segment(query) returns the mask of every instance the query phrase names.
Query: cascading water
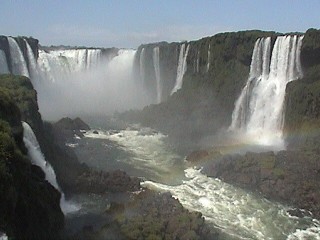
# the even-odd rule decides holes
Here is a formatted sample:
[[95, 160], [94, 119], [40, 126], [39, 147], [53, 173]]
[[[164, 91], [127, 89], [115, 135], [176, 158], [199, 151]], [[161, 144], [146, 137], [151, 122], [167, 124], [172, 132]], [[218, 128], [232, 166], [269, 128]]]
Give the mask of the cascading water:
[[139, 65], [140, 71], [140, 77], [142, 85], [144, 85], [145, 79], [145, 48], [142, 48], [141, 52], [140, 53]]
[[29, 67], [30, 77], [32, 81], [32, 82], [35, 86], [36, 80], [39, 80], [39, 74], [38, 65], [33, 53], [33, 52], [28, 42], [24, 39], [26, 46], [27, 50], [27, 54], [29, 62]]
[[208, 72], [210, 68], [210, 57], [211, 53], [210, 50], [211, 46], [210, 43], [208, 48], [207, 63], [207, 67], [206, 71]]
[[162, 87], [161, 83], [160, 66], [160, 59], [159, 57], [160, 51], [159, 47], [155, 47], [153, 50], [153, 63], [155, 72], [156, 82], [157, 101], [157, 103], [161, 103], [162, 97]]
[[286, 84], [291, 81], [296, 80], [302, 77], [302, 73], [300, 61], [300, 52], [303, 36], [293, 36], [280, 36], [276, 39], [270, 59], [271, 43], [270, 37], [257, 40], [254, 47], [248, 80], [239, 97], [235, 104], [235, 108], [232, 117], [232, 122], [229, 129], [233, 131], [240, 131], [260, 144], [267, 145], [277, 145], [283, 147], [282, 135], [283, 121], [283, 106]]
[[9, 73], [9, 71], [7, 61], [6, 56], [3, 50], [0, 49], [0, 74], [4, 74]]
[[[183, 158], [175, 153], [166, 142], [168, 137], [149, 128], [140, 128], [136, 125], [120, 131], [111, 130], [107, 131], [99, 130], [97, 135], [92, 130], [84, 134], [86, 138], [78, 139], [79, 144], [74, 148], [81, 153], [84, 145], [91, 149], [98, 145], [109, 147], [100, 154], [100, 161], [95, 155], [91, 158], [92, 154], [98, 154], [98, 151], [90, 152], [90, 157], [86, 153], [79, 158], [93, 167], [108, 168], [114, 164], [119, 165], [130, 174], [136, 173], [135, 176], [143, 176], [145, 180], [141, 186], [162, 192], [169, 192], [180, 201], [182, 205], [191, 211], [200, 211], [206, 219], [207, 223], [213, 227], [221, 229], [221, 239], [231, 240], [240, 239], [270, 239], [285, 240], [320, 239], [320, 222], [307, 216], [299, 218], [291, 215], [287, 212], [292, 208], [278, 203], [269, 201], [261, 196], [248, 192], [217, 179], [208, 177], [201, 173], [200, 169], [186, 168]], [[127, 152], [117, 159], [112, 158], [106, 162], [105, 157], [106, 152], [111, 153], [113, 149], [118, 147]], [[116, 143], [111, 146], [110, 141]]]
[[[52, 50], [48, 52], [41, 50], [39, 52], [38, 64], [44, 79], [39, 87], [39, 103], [41, 112], [46, 118], [55, 119], [58, 113], [60, 117], [66, 114], [105, 114], [109, 114], [115, 111], [122, 111], [131, 108], [136, 108], [142, 101], [139, 97], [141, 93], [132, 78], [132, 71], [134, 59], [136, 51], [129, 49], [121, 49], [117, 52], [106, 53], [102, 55], [102, 49], [73, 49], [69, 50]], [[58, 108], [53, 112], [51, 108], [53, 101]]]
[[177, 69], [177, 73], [176, 82], [174, 87], [171, 92], [171, 95], [177, 91], [182, 87], [183, 82], [183, 78], [185, 73], [187, 69], [187, 58], [189, 50], [190, 45], [187, 46], [186, 51], [185, 48], [185, 44], [182, 44], [180, 50], [178, 65]]
[[22, 75], [28, 77], [29, 77], [29, 73], [27, 65], [21, 50], [20, 49], [20, 48], [16, 41], [11, 37], [7, 37], [8, 41], [10, 50], [11, 58], [12, 69], [12, 73], [18, 75]]
[[0, 232], [0, 240], [8, 240], [8, 236], [4, 233]]
[[26, 146], [28, 150], [28, 155], [33, 164], [37, 165], [38, 166], [44, 171], [46, 180], [59, 191], [61, 192], [61, 194], [60, 205], [62, 210], [65, 214], [76, 211], [79, 209], [76, 205], [66, 202], [64, 194], [61, 190], [57, 182], [55, 173], [52, 167], [45, 159], [41, 151], [39, 144], [35, 135], [33, 131], [30, 126], [26, 122], [22, 122], [24, 133], [23, 139]]
[[101, 50], [99, 49], [87, 49], [87, 56], [86, 67], [87, 69], [91, 69], [97, 66], [96, 65], [96, 64], [101, 62]]

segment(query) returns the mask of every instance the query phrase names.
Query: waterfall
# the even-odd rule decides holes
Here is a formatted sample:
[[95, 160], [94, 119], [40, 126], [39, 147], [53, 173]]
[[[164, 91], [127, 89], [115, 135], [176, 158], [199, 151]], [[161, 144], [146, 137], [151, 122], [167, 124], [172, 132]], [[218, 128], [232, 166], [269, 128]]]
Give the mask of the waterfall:
[[115, 111], [123, 111], [132, 108], [137, 108], [142, 101], [141, 91], [139, 92], [135, 81], [133, 81], [132, 72], [134, 57], [137, 50], [125, 49], [120, 49], [117, 53], [111, 52], [110, 54], [99, 49], [73, 49], [63, 50], [39, 51], [38, 65], [44, 79], [37, 90], [39, 94], [39, 106], [42, 114], [47, 118], [54, 120], [68, 114], [72, 114], [76, 115], [85, 113], [92, 114], [111, 114]]
[[139, 66], [140, 70], [139, 68], [140, 72], [140, 77], [142, 84], [143, 85], [144, 85], [145, 79], [145, 48], [142, 48], [141, 52], [140, 53]]
[[7, 62], [6, 56], [4, 51], [0, 49], [0, 74], [4, 74], [9, 73], [9, 70]]
[[271, 145], [276, 142], [282, 142], [283, 114], [283, 106], [286, 84], [291, 81], [296, 80], [302, 77], [302, 72], [300, 60], [300, 52], [303, 36], [279, 36], [276, 40], [271, 55], [271, 39], [270, 37], [257, 40], [254, 47], [248, 80], [235, 104], [235, 108], [232, 117], [232, 122], [229, 130], [239, 130], [252, 137], [261, 144]]
[[67, 202], [65, 199], [64, 193], [61, 190], [57, 182], [55, 173], [51, 165], [45, 160], [44, 156], [41, 151], [39, 144], [35, 135], [31, 127], [26, 122], [22, 122], [24, 133], [23, 140], [28, 150], [28, 155], [32, 163], [33, 164], [38, 166], [44, 171], [46, 180], [61, 193], [60, 206], [62, 210], [65, 214], [71, 212], [78, 211], [79, 207]]
[[101, 49], [88, 49], [87, 52], [87, 57], [86, 68], [89, 69], [90, 69], [97, 66], [97, 63], [101, 63]]
[[30, 77], [32, 81], [33, 85], [34, 84], [36, 83], [35, 79], [39, 80], [39, 74], [38, 65], [36, 60], [34, 56], [34, 54], [29, 44], [25, 38], [24, 40], [26, 45], [27, 51], [27, 55], [29, 62], [29, 67]]
[[206, 71], [208, 72], [210, 68], [210, 53], [211, 55], [210, 48], [211, 48], [210, 43], [208, 48], [207, 63], [207, 67]]
[[162, 88], [161, 81], [160, 68], [160, 64], [159, 55], [160, 51], [159, 47], [155, 47], [153, 50], [153, 61], [155, 73], [156, 81], [156, 85], [157, 99], [157, 103], [161, 103], [162, 97]]
[[171, 95], [182, 87], [183, 81], [183, 77], [187, 69], [187, 61], [186, 63], [188, 53], [190, 45], [188, 45], [186, 51], [185, 48], [185, 44], [182, 44], [181, 47], [179, 57], [178, 65], [177, 69], [177, 73], [176, 82], [174, 87], [171, 92]]
[[11, 58], [12, 69], [12, 73], [16, 75], [22, 75], [28, 77], [29, 77], [29, 74], [26, 62], [23, 55], [21, 50], [19, 46], [16, 41], [11, 37], [7, 37], [8, 41], [10, 50]]

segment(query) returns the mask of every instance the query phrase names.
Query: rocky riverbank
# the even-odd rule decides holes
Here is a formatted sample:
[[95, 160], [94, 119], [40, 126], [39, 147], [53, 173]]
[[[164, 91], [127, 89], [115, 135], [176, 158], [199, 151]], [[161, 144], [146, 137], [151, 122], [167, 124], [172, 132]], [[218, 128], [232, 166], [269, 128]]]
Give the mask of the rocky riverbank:
[[316, 218], [320, 218], [320, 164], [319, 160], [320, 156], [316, 153], [312, 152], [292, 150], [286, 151], [281, 151], [277, 153], [271, 152], [258, 153], [248, 152], [243, 155], [238, 154], [234, 155], [225, 155], [218, 152], [220, 151], [208, 151], [202, 150], [199, 154], [193, 153], [187, 159], [195, 164], [203, 166], [203, 173], [215, 178], [219, 178], [226, 182], [260, 194], [269, 199], [278, 201], [290, 205], [299, 209], [304, 209], [311, 212]]

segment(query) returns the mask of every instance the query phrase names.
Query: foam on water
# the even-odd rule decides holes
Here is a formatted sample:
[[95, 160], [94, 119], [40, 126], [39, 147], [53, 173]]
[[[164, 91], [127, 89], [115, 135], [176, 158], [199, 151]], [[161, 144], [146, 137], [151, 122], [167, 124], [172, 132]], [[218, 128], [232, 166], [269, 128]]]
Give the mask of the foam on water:
[[133, 129], [129, 128], [115, 133], [100, 130], [97, 135], [91, 131], [89, 131], [83, 135], [88, 138], [107, 139], [116, 142], [124, 150], [130, 153], [132, 157], [119, 160], [130, 164], [132, 167], [143, 170], [154, 176], [155, 178], [162, 179], [176, 173], [175, 170], [179, 171], [179, 167], [175, 166], [179, 161], [181, 167], [183, 167], [181, 163], [182, 161], [180, 156], [170, 151], [165, 143], [166, 136], [149, 128]]
[[[193, 211], [198, 211], [202, 213], [208, 222], [222, 231], [223, 239], [264, 239], [290, 240], [303, 239], [319, 239], [320, 225], [318, 221], [309, 217], [298, 218], [289, 214], [290, 207], [269, 201], [260, 196], [255, 195], [226, 183], [218, 179], [211, 178], [204, 175], [199, 169], [189, 168], [183, 171], [181, 176], [178, 170], [175, 174], [175, 168], [179, 165], [181, 170], [184, 166], [181, 156], [178, 162], [179, 156], [173, 153], [165, 143], [166, 136], [149, 128], [141, 128], [133, 126], [122, 131], [103, 131], [99, 130], [98, 134], [94, 134], [92, 130], [85, 133], [86, 138], [107, 139], [117, 143], [123, 150], [131, 153], [129, 158], [122, 159], [128, 161], [132, 167], [141, 169], [147, 174], [143, 175], [149, 180], [142, 183], [143, 186], [158, 191], [169, 192], [181, 202], [183, 206]], [[171, 171], [171, 179], [176, 179], [176, 181], [168, 181], [168, 175]], [[175, 160], [179, 164], [172, 164]], [[148, 176], [158, 176], [154, 178]]]
[[254, 195], [225, 183], [218, 179], [210, 178], [202, 174], [200, 170], [190, 168], [185, 170], [185, 175], [188, 179], [184, 181], [182, 185], [171, 186], [150, 181], [146, 181], [142, 183], [143, 186], [149, 188], [160, 191], [168, 191], [182, 203], [188, 209], [202, 212], [207, 221], [215, 225], [232, 238], [241, 239], [280, 239], [317, 239], [320, 237], [319, 232], [320, 231], [319, 222], [310, 218], [299, 218], [290, 216], [287, 212], [288, 207], [275, 203], [273, 203], [263, 198]]

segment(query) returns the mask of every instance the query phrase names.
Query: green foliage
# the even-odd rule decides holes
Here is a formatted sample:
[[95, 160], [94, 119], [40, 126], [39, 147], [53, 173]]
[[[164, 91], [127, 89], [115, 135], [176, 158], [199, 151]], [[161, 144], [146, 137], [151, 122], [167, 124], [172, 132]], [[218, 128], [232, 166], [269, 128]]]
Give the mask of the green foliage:
[[[36, 97], [36, 93], [29, 79], [24, 77], [9, 75], [0, 75], [0, 184], [0, 229], [5, 231], [11, 239], [12, 236], [18, 239], [58, 239], [58, 231], [63, 225], [63, 215], [59, 205], [60, 194], [43, 178], [43, 174], [39, 174], [40, 169], [31, 165], [30, 161], [24, 154], [26, 151], [23, 141], [23, 129], [21, 124], [22, 116], [26, 119], [33, 119], [42, 120], [38, 116]], [[29, 224], [32, 218], [32, 224]]]

